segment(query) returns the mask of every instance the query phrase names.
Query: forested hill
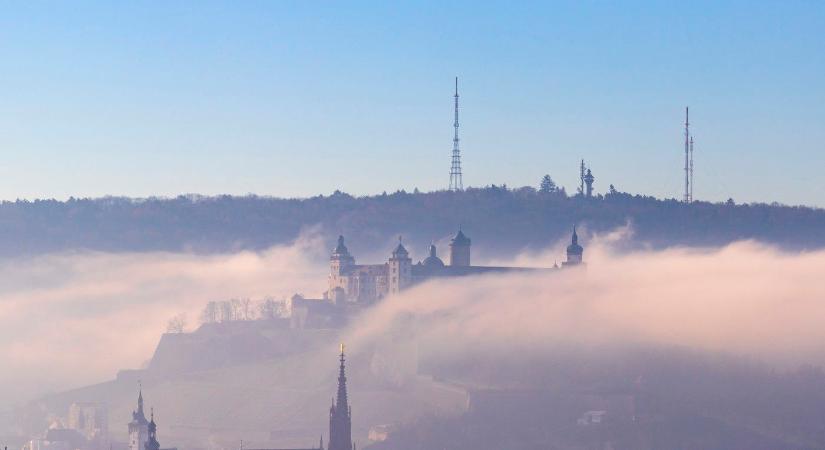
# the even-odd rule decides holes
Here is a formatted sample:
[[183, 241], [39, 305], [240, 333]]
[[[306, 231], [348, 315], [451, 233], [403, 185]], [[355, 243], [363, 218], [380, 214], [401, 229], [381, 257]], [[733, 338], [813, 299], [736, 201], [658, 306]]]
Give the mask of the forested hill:
[[410, 245], [423, 247], [456, 231], [459, 225], [483, 251], [511, 253], [531, 246], [545, 246], [569, 234], [572, 224], [578, 224], [591, 232], [606, 231], [630, 222], [634, 230], [634, 244], [658, 247], [677, 245], [717, 245], [740, 239], [755, 239], [795, 249], [825, 247], [825, 209], [776, 205], [696, 202], [688, 206], [679, 202], [616, 192], [590, 199], [567, 195], [562, 192], [539, 192], [531, 188], [511, 189], [494, 186], [461, 192], [397, 193], [356, 198], [344, 193], [301, 199], [285, 199], [252, 196], [240, 197], [224, 196], [214, 197], [184, 196], [168, 199], [140, 199], [116, 198], [25, 201], [0, 203], [0, 256], [29, 255], [80, 249], [107, 251], [180, 251], [213, 252], [244, 249], [260, 249], [294, 240], [303, 228], [317, 225], [331, 243], [339, 233], [345, 234], [350, 248], [372, 249], [379, 245], [389, 245], [395, 235], [403, 234]]

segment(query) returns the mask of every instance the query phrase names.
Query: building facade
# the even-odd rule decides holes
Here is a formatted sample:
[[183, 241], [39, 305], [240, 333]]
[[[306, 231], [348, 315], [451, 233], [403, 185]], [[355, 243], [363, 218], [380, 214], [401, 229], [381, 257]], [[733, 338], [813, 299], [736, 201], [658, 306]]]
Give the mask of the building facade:
[[[347, 303], [365, 305], [373, 303], [389, 295], [398, 293], [409, 287], [424, 281], [441, 277], [453, 277], [491, 273], [539, 271], [556, 269], [555, 267], [546, 269], [536, 268], [514, 267], [476, 266], [471, 265], [471, 241], [460, 229], [450, 242], [449, 264], [445, 264], [438, 256], [436, 245], [430, 245], [429, 256], [424, 260], [414, 264], [400, 238], [398, 243], [387, 262], [378, 264], [357, 264], [355, 258], [349, 251], [345, 244], [344, 237], [340, 236], [330, 258], [330, 273], [328, 279], [328, 289], [323, 298], [339, 305]], [[574, 266], [582, 263], [583, 249], [578, 243], [578, 237], [574, 229], [571, 245], [568, 247], [567, 258], [563, 266]]]

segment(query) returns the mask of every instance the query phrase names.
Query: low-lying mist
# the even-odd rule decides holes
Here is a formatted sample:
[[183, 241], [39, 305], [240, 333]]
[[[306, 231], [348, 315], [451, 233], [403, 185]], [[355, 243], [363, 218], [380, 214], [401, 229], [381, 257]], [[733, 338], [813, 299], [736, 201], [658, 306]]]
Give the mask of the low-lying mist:
[[245, 252], [212, 256], [166, 253], [64, 253], [6, 262], [0, 265], [0, 361], [4, 362], [0, 376], [0, 399], [21, 401], [36, 395], [114, 378], [118, 370], [139, 368], [149, 360], [160, 337], [172, 317], [182, 315], [186, 318], [186, 329], [191, 330], [199, 325], [199, 314], [208, 301], [235, 298], [287, 297], [297, 292], [315, 293], [322, 290], [325, 282], [322, 264], [327, 255], [322, 241], [316, 232], [307, 232], [290, 246], [277, 246], [261, 253]]
[[[579, 349], [664, 348], [683, 348], [749, 357], [780, 367], [825, 363], [825, 326], [825, 284], [821, 279], [825, 269], [825, 252], [787, 253], [753, 242], [739, 242], [720, 249], [672, 249], [663, 251], [614, 254], [608, 245], [591, 245], [586, 255], [587, 267], [550, 273], [513, 274], [432, 282], [417, 287], [386, 301], [359, 320], [350, 330], [352, 348], [400, 334], [387, 325], [405, 323], [404, 317], [416, 317], [415, 325], [406, 328], [408, 336], [414, 336], [422, 363], [428, 356], [453, 363], [469, 358], [527, 359], [570, 344]], [[539, 266], [552, 265], [555, 251], [517, 257], [521, 263]]]
[[[825, 308], [825, 252], [790, 253], [754, 242], [741, 242], [717, 249], [675, 249], [626, 253], [613, 252], [618, 235], [597, 237], [586, 243], [586, 267], [552, 272], [485, 276], [429, 282], [389, 298], [354, 321], [344, 333], [351, 352], [377, 345], [413, 343], [421, 364], [449, 362], [456, 367], [464, 361], [491, 358], [521, 362], [518, 367], [528, 367], [532, 358], [550, 349], [587, 348], [607, 352], [629, 347], [684, 348], [750, 357], [781, 367], [825, 362], [823, 347]], [[191, 331], [197, 324], [198, 314], [207, 301], [238, 297], [287, 296], [299, 291], [314, 297], [325, 287], [327, 250], [317, 233], [307, 233], [291, 246], [273, 248], [265, 252], [203, 256], [165, 253], [135, 254], [82, 253], [53, 255], [6, 263], [0, 269], [0, 356], [6, 369], [0, 372], [0, 397], [21, 400], [37, 394], [113, 378], [118, 369], [139, 367], [148, 359], [170, 317], [185, 311]], [[551, 267], [563, 252], [561, 243], [548, 249], [498, 260], [494, 263]]]

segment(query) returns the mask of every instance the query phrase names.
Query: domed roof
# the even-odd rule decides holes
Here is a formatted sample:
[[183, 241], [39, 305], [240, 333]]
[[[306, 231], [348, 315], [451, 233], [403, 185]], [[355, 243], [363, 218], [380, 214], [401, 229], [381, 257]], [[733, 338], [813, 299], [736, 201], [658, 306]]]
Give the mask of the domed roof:
[[436, 246], [431, 244], [430, 249], [430, 253], [428, 257], [423, 261], [423, 265], [427, 266], [436, 267], [443, 267], [444, 265], [443, 261], [437, 257], [436, 252]]
[[455, 237], [451, 239], [451, 244], [468, 245], [470, 245], [470, 239], [466, 237], [467, 236], [463, 234], [462, 230], [459, 229], [459, 230]]
[[567, 248], [567, 254], [583, 254], [583, 249], [578, 243], [578, 238], [575, 227], [574, 225], [571, 244]]
[[337, 244], [333, 252], [333, 254], [338, 254], [343, 255], [348, 254], [348, 250], [344, 243], [344, 237], [340, 234], [337, 241]]

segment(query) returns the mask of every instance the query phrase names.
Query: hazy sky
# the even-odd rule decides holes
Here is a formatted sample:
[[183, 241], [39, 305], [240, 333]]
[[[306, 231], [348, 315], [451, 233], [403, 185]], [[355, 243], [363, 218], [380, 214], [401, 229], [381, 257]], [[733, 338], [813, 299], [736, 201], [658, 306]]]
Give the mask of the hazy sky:
[[450, 162], [453, 76], [461, 76], [464, 185], [536, 185], [545, 172], [573, 191], [580, 157], [591, 163], [599, 193], [612, 183], [622, 190], [665, 197], [681, 196], [684, 106], [691, 105], [696, 143], [696, 199], [825, 204], [825, 30], [825, 2], [595, 2], [591, 3], [387, 2], [198, 2], [25, 2], [4, 4], [0, 13], [0, 199], [73, 196], [252, 193], [282, 196], [306, 196], [340, 189], [357, 194], [417, 188], [428, 190], [447, 187]]

